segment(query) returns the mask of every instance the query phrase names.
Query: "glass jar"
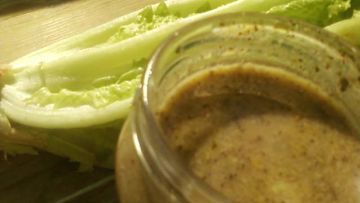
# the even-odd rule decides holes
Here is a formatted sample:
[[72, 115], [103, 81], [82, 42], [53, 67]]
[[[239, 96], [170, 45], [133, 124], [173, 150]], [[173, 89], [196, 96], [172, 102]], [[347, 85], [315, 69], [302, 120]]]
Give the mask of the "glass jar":
[[[171, 150], [163, 138], [155, 113], [164, 100], [175, 88], [180, 82], [201, 70], [215, 68], [219, 65], [229, 65], [237, 63], [252, 63], [274, 67], [296, 75], [305, 80], [310, 81], [330, 99], [333, 106], [343, 113], [345, 119], [356, 133], [360, 132], [360, 81], [360, 59], [358, 51], [353, 47], [332, 34], [314, 26], [290, 19], [254, 13], [240, 13], [223, 15], [202, 20], [187, 26], [176, 32], [159, 47], [151, 59], [144, 76], [141, 89], [137, 92], [134, 102], [134, 107], [121, 133], [117, 152], [116, 171], [119, 195], [122, 202], [126, 203], [167, 202], [190, 202], [199, 203], [232, 202], [197, 178], [179, 161], [175, 152]], [[287, 100], [286, 95], [277, 95], [278, 99]]]

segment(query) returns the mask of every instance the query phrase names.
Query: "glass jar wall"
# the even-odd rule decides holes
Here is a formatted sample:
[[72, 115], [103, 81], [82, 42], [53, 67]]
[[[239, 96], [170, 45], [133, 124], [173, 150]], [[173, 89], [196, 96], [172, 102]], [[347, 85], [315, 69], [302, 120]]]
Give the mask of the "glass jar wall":
[[[256, 95], [278, 101], [301, 111], [307, 111], [326, 112], [326, 116], [333, 114], [325, 109], [329, 107], [335, 112], [341, 114], [340, 120], [345, 123], [353, 134], [359, 134], [360, 129], [359, 86], [360, 88], [359, 53], [355, 48], [347, 44], [337, 37], [318, 28], [301, 22], [267, 15], [248, 13], [224, 15], [202, 20], [187, 26], [175, 33], [160, 46], [151, 59], [144, 76], [142, 84], [134, 100], [134, 107], [121, 133], [117, 152], [116, 169], [119, 195], [122, 202], [126, 203], [167, 202], [237, 202], [232, 195], [219, 190], [194, 172], [184, 161], [184, 157], [170, 143], [163, 125], [159, 122], [158, 111], [165, 106], [164, 102], [173, 98], [180, 86], [196, 77], [194, 76], [206, 70], [216, 71], [220, 67], [256, 67], [257, 71], [270, 71], [277, 74], [277, 78], [286, 77], [287, 82], [291, 81], [297, 85], [306, 84], [308, 88], [316, 91], [320, 99], [310, 105], [304, 105], [307, 97], [302, 96], [302, 90], [297, 94], [291, 88], [284, 91], [273, 91], [277, 88], [282, 88], [282, 83], [264, 83], [258, 78], [255, 86], [249, 85], [254, 80], [239, 76], [237, 80], [248, 80], [226, 89], [218, 88], [215, 83], [210, 93], [215, 95], [238, 94]], [[279, 185], [276, 191], [282, 190]], [[320, 105], [326, 100], [326, 105]], [[202, 145], [201, 141], [195, 147]], [[228, 162], [227, 167], [233, 167]], [[190, 108], [183, 111], [191, 111]]]

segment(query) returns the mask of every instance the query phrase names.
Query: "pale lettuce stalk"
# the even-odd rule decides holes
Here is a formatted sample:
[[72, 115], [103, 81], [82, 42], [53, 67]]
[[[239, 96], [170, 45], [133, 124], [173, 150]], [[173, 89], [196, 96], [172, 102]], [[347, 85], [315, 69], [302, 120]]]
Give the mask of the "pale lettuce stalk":
[[351, 43], [360, 47], [360, 11], [355, 11], [353, 17], [349, 19], [343, 20], [325, 27], [325, 29], [329, 31], [337, 34], [343, 37], [348, 41]]
[[180, 27], [203, 18], [231, 12], [248, 11], [255, 11], [295, 17], [320, 25], [326, 25], [349, 8], [349, 0], [180, 0], [176, 1], [168, 1], [153, 5], [114, 20], [101, 26], [31, 53], [12, 62], [0, 71], [3, 87], [1, 92], [0, 141], [0, 148], [12, 153], [32, 153], [34, 148], [48, 151], [82, 163], [83, 168], [88, 168], [95, 164], [111, 168], [115, 143], [123, 121], [130, 109], [133, 95], [140, 82], [142, 72], [148, 59], [157, 46], [168, 36]]
[[[180, 27], [191, 22], [207, 17], [223, 13], [250, 9], [256, 5], [254, 2], [261, 2], [261, 8], [271, 8], [270, 4], [264, 4], [265, 0], [261, 1], [257, 0], [252, 3], [246, 3], [249, 1], [236, 1], [212, 10], [183, 17], [175, 17], [179, 12], [170, 13], [171, 3], [168, 9], [157, 5], [149, 15], [149, 8], [144, 9], [137, 18], [148, 20], [149, 25], [155, 17], [147, 17], [155, 14], [159, 8], [166, 10], [159, 17], [176, 19], [177, 20], [135, 36], [111, 43], [106, 40], [99, 44], [85, 49], [80, 49], [61, 51], [58, 57], [49, 58], [46, 54], [52, 51], [45, 52], [44, 60], [36, 56], [19, 59], [10, 64], [12, 68], [10, 70], [12, 77], [2, 91], [2, 107], [7, 116], [15, 121], [29, 126], [49, 128], [67, 128], [86, 127], [106, 123], [126, 116], [131, 102], [131, 96], [123, 97], [122, 93], [117, 93], [121, 88], [110, 88], [101, 95], [98, 87], [94, 87], [94, 80], [103, 79], [107, 84], [114, 84], [112, 78], [120, 76], [132, 70], [134, 62], [148, 58], [159, 43], [168, 35]], [[71, 91], [83, 92], [84, 89], [90, 89], [93, 93], [90, 99], [84, 98], [84, 94], [72, 94]], [[93, 105], [93, 100], [103, 100], [104, 105], [100, 108]], [[65, 102], [70, 97], [80, 102], [73, 106], [72, 102]], [[290, 0], [273, 0], [273, 6]], [[33, 99], [38, 95], [42, 95], [42, 102], [31, 103], [39, 99]], [[128, 89], [132, 92], [139, 82], [138, 80]], [[51, 98], [62, 98], [53, 94], [63, 95], [63, 100], [55, 100]], [[195, 11], [204, 7], [203, 4]], [[110, 40], [115, 35], [109, 35]], [[71, 51], [72, 54], [63, 54]], [[60, 105], [63, 108], [55, 108]], [[208, 1], [209, 6], [212, 1]]]

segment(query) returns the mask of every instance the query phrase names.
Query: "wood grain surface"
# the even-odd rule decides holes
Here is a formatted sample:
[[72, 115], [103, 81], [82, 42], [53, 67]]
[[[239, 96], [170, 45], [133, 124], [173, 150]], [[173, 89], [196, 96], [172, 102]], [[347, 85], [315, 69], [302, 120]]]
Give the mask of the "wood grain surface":
[[[31, 1], [26, 1], [27, 8], [18, 4], [0, 10], [0, 64], [9, 62], [25, 54], [55, 42], [60, 40], [82, 32], [120, 16], [140, 8], [145, 5], [157, 2], [157, 0], [78, 0], [74, 1], [49, 1], [49, 5], [42, 3], [35, 3], [31, 4]], [[9, 1], [19, 1], [17, 0], [0, 0], [0, 3], [4, 4]]]
[[[0, 64], [7, 63], [23, 55], [63, 39], [77, 34], [125, 14], [157, 1], [158, 0], [82, 0], [72, 1], [50, 0], [0, 0]], [[114, 170], [96, 168], [90, 172], [81, 173], [77, 171], [78, 164], [70, 163], [66, 160], [46, 153], [42, 153], [38, 156], [26, 155], [4, 158], [0, 158], [0, 202], [13, 203], [73, 202], [117, 202], [114, 175]]]

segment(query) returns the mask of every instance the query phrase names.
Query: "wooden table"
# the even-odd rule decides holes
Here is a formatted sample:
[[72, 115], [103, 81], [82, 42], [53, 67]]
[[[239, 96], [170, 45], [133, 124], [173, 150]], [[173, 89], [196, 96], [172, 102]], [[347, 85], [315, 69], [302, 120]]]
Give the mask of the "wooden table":
[[[83, 0], [71, 1], [49, 0], [0, 0], [0, 64], [7, 63], [25, 54], [60, 40], [76, 34], [142, 7], [147, 4], [153, 3], [158, 0]], [[77, 164], [71, 163], [64, 159], [42, 152], [40, 156], [24, 155], [12, 157], [0, 157], [0, 202], [8, 203], [17, 202], [35, 203], [50, 202], [117, 202], [113, 170], [97, 168], [91, 172], [77, 173]]]
[[[28, 3], [33, 0], [0, 0], [0, 64], [9, 62], [20, 56], [60, 40], [76, 34], [106, 22], [117, 17], [143, 7], [145, 5], [155, 2], [159, 0], [82, 0], [70, 1], [38, 0], [33, 2], [51, 2], [49, 3]], [[7, 9], [1, 9], [1, 3], [12, 1], [24, 1], [27, 8], [20, 5], [11, 6]]]

